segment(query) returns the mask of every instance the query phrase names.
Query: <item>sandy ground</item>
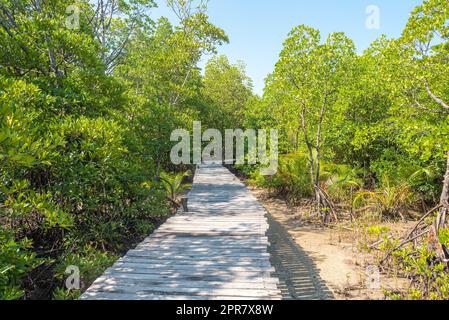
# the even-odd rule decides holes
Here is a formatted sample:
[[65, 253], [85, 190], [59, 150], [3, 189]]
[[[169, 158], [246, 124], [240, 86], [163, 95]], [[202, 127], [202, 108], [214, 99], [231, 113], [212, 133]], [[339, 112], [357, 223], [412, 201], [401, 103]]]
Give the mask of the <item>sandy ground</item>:
[[274, 218], [284, 226], [295, 241], [311, 258], [319, 271], [320, 276], [332, 292], [336, 299], [349, 300], [375, 300], [384, 299], [383, 289], [391, 290], [397, 288], [402, 288], [407, 285], [404, 279], [392, 278], [377, 274], [373, 262], [373, 256], [358, 251], [350, 231], [344, 230], [326, 229], [306, 224], [301, 220], [302, 212], [300, 207], [290, 207], [282, 200], [268, 196], [266, 190], [250, 188], [252, 192], [261, 202]]

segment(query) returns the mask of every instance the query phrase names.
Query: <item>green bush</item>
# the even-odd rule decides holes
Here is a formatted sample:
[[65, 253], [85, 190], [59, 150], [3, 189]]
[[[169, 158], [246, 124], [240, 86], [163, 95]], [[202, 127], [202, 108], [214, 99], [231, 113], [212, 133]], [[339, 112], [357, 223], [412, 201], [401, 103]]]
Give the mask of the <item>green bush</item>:
[[166, 194], [166, 197], [171, 204], [176, 210], [180, 205], [179, 198], [183, 193], [185, 191], [191, 186], [184, 183], [185, 179], [192, 176], [192, 174], [189, 170], [185, 172], [171, 174], [167, 172], [162, 172], [160, 178], [161, 183]]
[[[0, 276], [1, 287], [0, 299], [18, 299], [28, 290], [21, 282], [24, 275], [29, 275], [38, 264], [40, 257], [51, 259], [57, 265], [69, 259], [73, 249], [91, 246], [113, 257], [137, 241], [141, 240], [151, 232], [158, 218], [169, 213], [164, 191], [148, 187], [152, 179], [152, 160], [135, 151], [130, 151], [131, 140], [130, 129], [123, 118], [115, 119], [112, 113], [94, 116], [95, 107], [89, 112], [91, 116], [74, 115], [80, 111], [73, 107], [66, 115], [53, 112], [58, 103], [59, 99], [24, 81], [7, 80], [0, 76], [0, 173], [0, 226], [8, 226], [8, 232], [2, 230]], [[85, 254], [77, 253], [84, 264], [93, 263], [97, 270], [87, 270], [87, 274], [96, 276], [105, 265], [100, 254]]]
[[330, 163], [326, 163], [323, 165], [322, 172], [320, 178], [326, 189], [333, 201], [342, 202], [351, 201], [351, 195], [352, 195], [361, 188], [363, 187], [364, 183], [360, 170], [351, 167], [347, 165], [341, 165]]
[[412, 287], [406, 292], [402, 294], [403, 299], [420, 300], [426, 299], [435, 300], [449, 300], [449, 274], [447, 271], [447, 266], [441, 262], [436, 263], [435, 252], [429, 251], [426, 245], [423, 245], [420, 249], [416, 250], [412, 248], [405, 248], [394, 253], [395, 257], [399, 260], [398, 262], [400, 270], [412, 281]]
[[[54, 297], [56, 299], [70, 299], [77, 298], [81, 292], [91, 285], [94, 280], [98, 277], [119, 258], [119, 256], [96, 249], [89, 245], [84, 245], [84, 246], [72, 252], [67, 253], [60, 261], [55, 268], [55, 278], [60, 281], [61, 285], [55, 292]], [[64, 288], [64, 281], [69, 275], [66, 273], [67, 267], [74, 266], [78, 268], [80, 272], [80, 290], [78, 291], [70, 292]]]
[[437, 163], [430, 164], [426, 163], [420, 163], [409, 157], [386, 153], [391, 154], [380, 160], [372, 162], [371, 169], [380, 182], [387, 177], [391, 185], [400, 185], [406, 183], [410, 186], [410, 189], [425, 200], [432, 203], [438, 198], [440, 191], [440, 178], [443, 174], [443, 170], [439, 168]]
[[407, 183], [403, 183], [398, 185], [394, 185], [390, 183], [388, 178], [384, 178], [382, 184], [374, 190], [361, 190], [356, 193], [353, 202], [353, 206], [357, 209], [361, 209], [364, 211], [369, 211], [377, 215], [380, 219], [387, 218], [395, 218], [400, 217], [404, 219], [409, 209], [415, 204], [416, 198]]
[[27, 239], [23, 239], [19, 241], [14, 240], [13, 233], [4, 229], [1, 225], [0, 228], [0, 300], [11, 300], [20, 298], [26, 293], [21, 286], [23, 278], [26, 274], [44, 262], [44, 260], [37, 258], [35, 253], [31, 249], [31, 242]]
[[311, 196], [313, 192], [310, 173], [308, 167], [308, 161], [306, 156], [302, 154], [296, 153], [295, 154], [281, 155], [279, 158], [279, 165], [277, 173], [273, 176], [261, 176], [259, 170], [254, 171], [252, 175], [252, 181], [258, 186], [271, 189], [279, 193], [281, 193], [294, 200]]

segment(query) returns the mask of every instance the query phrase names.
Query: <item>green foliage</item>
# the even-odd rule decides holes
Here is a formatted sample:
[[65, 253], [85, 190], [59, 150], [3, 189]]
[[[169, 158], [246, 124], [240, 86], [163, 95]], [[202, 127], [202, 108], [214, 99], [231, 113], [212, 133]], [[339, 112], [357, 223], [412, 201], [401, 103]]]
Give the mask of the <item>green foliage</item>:
[[190, 171], [183, 172], [185, 173], [170, 174], [166, 172], [162, 173], [160, 178], [163, 186], [165, 190], [167, 198], [171, 201], [173, 205], [179, 206], [179, 197], [189, 186], [183, 183], [186, 177], [193, 175]]
[[[96, 249], [90, 245], [86, 245], [76, 250], [76, 251], [67, 253], [55, 268], [55, 278], [63, 283], [67, 276], [66, 271], [68, 266], [76, 266], [80, 272], [80, 281], [81, 289], [85, 289], [98, 277], [103, 273], [105, 269], [111, 266], [119, 257], [116, 255]], [[65, 291], [61, 289], [55, 293], [55, 297], [61, 298]], [[76, 292], [66, 296], [72, 297], [80, 292]]]
[[21, 283], [25, 275], [43, 262], [43, 260], [36, 257], [36, 254], [31, 250], [31, 241], [25, 238], [19, 241], [14, 240], [12, 232], [7, 230], [0, 226], [0, 296], [0, 300], [12, 300], [21, 298], [25, 293], [21, 287]]
[[398, 264], [401, 271], [405, 273], [413, 282], [413, 287], [404, 294], [402, 296], [407, 299], [418, 300], [428, 299], [433, 300], [445, 300], [449, 299], [449, 274], [444, 263], [434, 263], [435, 259], [435, 253], [428, 250], [425, 245], [417, 251], [405, 248], [395, 253], [395, 255], [399, 260]]
[[439, 232], [439, 239], [440, 243], [446, 246], [449, 246], [449, 229], [441, 229]]
[[373, 213], [377, 214], [381, 219], [386, 218], [397, 218], [398, 216], [404, 219], [409, 208], [411, 208], [415, 200], [414, 194], [410, 191], [410, 187], [406, 182], [399, 185], [392, 185], [387, 177], [385, 177], [380, 187], [373, 191], [361, 190], [356, 193], [354, 197], [353, 204], [356, 209], [370, 210]]
[[244, 62], [239, 62], [234, 65], [230, 64], [226, 56], [218, 56], [211, 59], [206, 66], [205, 71], [203, 95], [210, 101], [209, 106], [209, 110], [205, 110], [209, 115], [209, 122], [211, 127], [223, 130], [242, 127], [243, 115], [245, 111], [245, 105], [252, 95], [252, 80], [246, 76]]
[[347, 165], [338, 165], [331, 163], [325, 163], [323, 166], [323, 171], [320, 178], [329, 194], [333, 199], [342, 202], [350, 200], [351, 194], [354, 194], [355, 192], [363, 187], [364, 183], [360, 169], [353, 168]]
[[261, 176], [259, 170], [254, 171], [252, 175], [252, 180], [256, 185], [274, 190], [279, 193], [289, 196], [294, 200], [297, 200], [303, 197], [309, 197], [313, 192], [311, 183], [307, 156], [300, 154], [290, 154], [288, 155], [283, 155], [279, 160], [279, 165], [278, 172], [273, 176]]
[[[159, 220], [170, 212], [165, 190], [157, 183], [161, 171], [173, 171], [169, 158], [171, 132], [198, 117], [209, 100], [202, 95], [203, 79], [198, 64], [204, 54], [214, 54], [217, 46], [229, 40], [223, 30], [209, 22], [204, 5], [194, 9], [191, 1], [170, 1], [170, 5], [181, 13], [179, 24], [172, 26], [165, 17], [154, 23], [147, 12], [156, 4], [151, 0], [101, 1], [102, 10], [98, 10], [99, 1], [10, 1], [0, 0], [0, 228], [0, 299], [17, 299], [32, 290], [31, 285], [42, 285], [50, 295], [38, 298], [75, 299], [80, 292], [66, 292], [62, 286], [66, 266], [72, 264], [80, 267], [84, 288], [121, 254], [150, 233]], [[66, 10], [71, 4], [80, 8], [79, 29], [66, 26]], [[49, 260], [44, 281], [35, 281], [33, 270], [39, 265], [41, 257]], [[175, 177], [170, 197], [175, 198], [182, 188], [179, 177]], [[51, 277], [55, 277], [62, 283], [55, 290]]]

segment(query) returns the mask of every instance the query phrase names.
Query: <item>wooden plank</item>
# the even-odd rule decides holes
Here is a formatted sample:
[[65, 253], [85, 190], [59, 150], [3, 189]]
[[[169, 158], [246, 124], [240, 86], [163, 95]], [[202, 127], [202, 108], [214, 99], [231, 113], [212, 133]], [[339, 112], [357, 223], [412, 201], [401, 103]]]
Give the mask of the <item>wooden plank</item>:
[[[132, 294], [114, 293], [94, 292], [88, 291], [79, 299], [84, 300], [147, 300], [167, 300], [171, 301], [182, 300], [202, 300], [206, 299], [202, 296], [182, 295], [171, 295], [162, 293], [154, 294]], [[282, 299], [280, 294], [279, 296], [261, 297], [262, 296], [253, 297], [231, 296], [214, 296], [208, 297], [211, 299], [220, 301], [235, 300], [271, 300], [269, 299], [278, 300]]]
[[203, 215], [205, 216], [198, 215], [195, 220], [191, 219], [188, 219], [184, 217], [174, 217], [168, 220], [167, 223], [177, 222], [194, 223], [200, 224], [201, 223], [207, 224], [215, 222], [222, 222], [245, 223], [266, 223], [266, 219], [265, 216], [254, 217], [246, 216], [228, 215], [230, 216], [214, 215], [208, 215]]
[[188, 274], [173, 274], [173, 272], [165, 274], [161, 273], [155, 274], [155, 273], [123, 272], [118, 271], [113, 268], [109, 268], [104, 274], [108, 278], [134, 279], [141, 280], [152, 280], [163, 281], [184, 280], [204, 282], [212, 281], [213, 282], [221, 281], [237, 283], [279, 283], [278, 279], [274, 278], [268, 273], [262, 276], [260, 272], [247, 273], [245, 274], [232, 274], [226, 273], [205, 275], [204, 273]]
[[172, 255], [164, 256], [146, 252], [147, 251], [132, 251], [127, 253], [127, 257], [137, 257], [154, 260], [155, 261], [174, 261], [180, 263], [188, 262], [189, 261], [201, 263], [207, 262], [232, 263], [238, 263], [245, 262], [254, 263], [258, 263], [261, 261], [267, 261], [267, 256], [253, 256], [233, 255], [229, 256], [225, 255], [213, 255], [209, 256], [205, 255]]
[[190, 232], [184, 231], [186, 232], [160, 231], [156, 231], [156, 234], [161, 235], [174, 235], [172, 234], [188, 235], [193, 237], [216, 236], [241, 236], [247, 234], [257, 236], [262, 235], [265, 233], [255, 232], [224, 232], [216, 231]]
[[171, 288], [178, 288], [181, 286], [184, 288], [211, 289], [233, 289], [250, 290], [248, 289], [261, 290], [265, 289], [272, 290], [277, 290], [277, 284], [273, 282], [266, 282], [262, 279], [259, 281], [246, 280], [236, 281], [223, 280], [221, 279], [217, 281], [212, 280], [208, 281], [194, 281], [184, 278], [171, 279], [167, 278], [153, 279], [147, 279], [144, 277], [134, 277], [130, 276], [126, 277], [121, 277], [114, 274], [106, 274], [96, 280], [93, 286], [108, 286], [131, 287], [139, 287], [156, 288], [160, 287]]
[[205, 249], [216, 250], [235, 250], [233, 251], [251, 250], [259, 252], [260, 251], [265, 252], [267, 248], [266, 243], [255, 242], [251, 243], [238, 243], [240, 242], [232, 243], [222, 243], [218, 242], [210, 243], [206, 242], [184, 243], [180, 241], [169, 242], [157, 241], [154, 242], [150, 241], [139, 243], [136, 249], [140, 248], [144, 248], [149, 250], [153, 249], [165, 250], [163, 249], [171, 250], [175, 250], [179, 249], [184, 250], [201, 250]]
[[202, 244], [194, 245], [190, 244], [186, 246], [182, 246], [182, 243], [166, 244], [154, 244], [149, 242], [140, 244], [135, 248], [136, 250], [143, 249], [150, 251], [163, 252], [170, 252], [178, 250], [184, 252], [206, 252], [215, 251], [220, 252], [224, 251], [241, 252], [248, 252], [267, 253], [267, 247], [262, 245], [245, 246], [237, 245], [226, 245], [214, 244], [216, 245], [208, 244]]
[[218, 218], [209, 218], [208, 220], [202, 219], [198, 221], [196, 219], [195, 221], [188, 219], [170, 219], [165, 223], [170, 224], [179, 224], [200, 225], [207, 226], [211, 225], [240, 224], [244, 224], [248, 225], [253, 224], [260, 225], [264, 225], [268, 226], [266, 221], [264, 218], [250, 219], [243, 217], [242, 218], [234, 217], [226, 219], [216, 217]]
[[206, 225], [201, 223], [193, 224], [189, 224], [169, 223], [160, 227], [157, 231], [164, 230], [181, 230], [204, 231], [219, 231], [221, 232], [243, 230], [241, 231], [262, 230], [267, 230], [269, 225], [257, 224], [249, 224], [251, 223], [246, 224], [240, 223], [237, 227], [234, 223], [214, 224], [216, 225], [210, 224]]
[[256, 219], [249, 219], [244, 217], [238, 218], [233, 217], [228, 219], [220, 218], [198, 219], [170, 219], [166, 221], [165, 225], [172, 225], [181, 224], [185, 226], [186, 223], [190, 226], [226, 226], [230, 225], [235, 226], [236, 224], [240, 225], [251, 226], [269, 226], [265, 219], [260, 218]]
[[178, 253], [174, 253], [171, 255], [164, 255], [153, 252], [139, 251], [127, 252], [127, 257], [135, 257], [148, 258], [154, 260], [158, 260], [165, 261], [170, 260], [183, 261], [198, 260], [196, 261], [213, 262], [217, 261], [224, 262], [252, 262], [257, 263], [260, 261], [266, 261], [269, 256], [268, 254], [263, 256], [259, 255], [247, 254], [235, 254], [225, 255], [215, 254], [211, 253], [210, 255], [204, 254], [201, 255], [197, 254], [186, 254], [182, 255]]
[[[175, 234], [171, 235], [164, 235], [163, 238], [165, 240], [175, 239], [179, 240], [181, 239], [185, 241], [197, 241], [201, 240], [220, 241], [229, 241], [227, 242], [240, 241], [244, 242], [247, 241], [256, 241], [261, 240], [268, 241], [268, 237], [266, 235], [261, 237], [260, 236], [248, 235], [228, 237], [226, 236], [219, 237], [219, 236], [212, 237], [208, 236], [192, 236], [188, 234]], [[149, 237], [145, 239], [161, 238], [154, 233]]]
[[150, 264], [141, 260], [139, 261], [130, 259], [126, 261], [119, 261], [115, 263], [113, 267], [114, 271], [125, 272], [130, 272], [151, 273], [158, 272], [158, 274], [164, 275], [172, 273], [177, 274], [183, 274], [190, 275], [201, 274], [205, 275], [226, 274], [234, 276], [249, 274], [254, 274], [254, 273], [262, 275], [270, 274], [275, 272], [274, 268], [265, 266], [261, 267], [254, 265], [250, 267], [244, 266], [235, 266], [223, 268], [216, 265], [199, 267], [192, 270], [191, 265], [180, 265], [178, 264], [169, 266], [158, 264]]
[[150, 256], [163, 257], [173, 256], [182, 258], [185, 257], [190, 257], [192, 256], [197, 257], [200, 259], [206, 259], [209, 257], [213, 258], [226, 257], [233, 257], [240, 258], [238, 257], [254, 258], [259, 257], [265, 259], [270, 257], [269, 253], [265, 251], [260, 250], [256, 251], [252, 250], [242, 250], [231, 252], [233, 251], [215, 250], [188, 250], [190, 251], [179, 249], [162, 251], [154, 249], [150, 250], [141, 247], [134, 250], [129, 256], [139, 256], [143, 253]]
[[261, 237], [265, 235], [267, 229], [263, 228], [249, 228], [241, 227], [231, 228], [233, 227], [225, 228], [203, 228], [197, 227], [199, 228], [189, 227], [177, 227], [167, 226], [160, 228], [157, 232], [158, 234], [165, 233], [197, 234], [222, 235], [220, 234], [227, 235], [236, 235], [247, 234], [260, 235]]
[[192, 272], [196, 268], [200, 268], [204, 266], [219, 266], [222, 268], [232, 267], [236, 266], [241, 267], [247, 267], [250, 271], [252, 266], [256, 268], [270, 268], [271, 266], [270, 262], [265, 260], [261, 260], [241, 261], [230, 260], [226, 261], [222, 260], [217, 260], [201, 261], [192, 259], [188, 260], [182, 260], [156, 259], [148, 257], [136, 256], [125, 256], [122, 260], [123, 262], [132, 261], [138, 262], [140, 259], [140, 262], [145, 261], [146, 263], [163, 266], [184, 265], [192, 266]]
[[246, 226], [244, 225], [236, 227], [229, 226], [223, 226], [215, 225], [217, 226], [208, 225], [210, 226], [198, 225], [190, 225], [192, 226], [187, 225], [181, 226], [183, 225], [166, 225], [159, 228], [158, 231], [166, 230], [171, 231], [178, 231], [184, 232], [185, 230], [195, 232], [221, 232], [244, 231], [242, 232], [249, 231], [247, 232], [263, 231], [262, 236], [263, 236], [268, 227], [262, 226]]
[[237, 216], [242, 217], [252, 217], [250, 216], [259, 217], [265, 217], [266, 215], [265, 210], [245, 210], [245, 208], [239, 208], [239, 210], [225, 209], [221, 211], [213, 211], [202, 207], [199, 209], [194, 211], [189, 208], [189, 213], [180, 213], [173, 217], [215, 217], [213, 218], [222, 217], [233, 217]]
[[123, 287], [112, 285], [99, 285], [94, 283], [90, 289], [105, 292], [135, 294], [154, 294], [158, 293], [179, 294], [183, 294], [201, 296], [215, 296], [219, 295], [224, 296], [239, 296], [246, 297], [278, 295], [279, 293], [277, 289], [243, 289], [209, 288], [186, 287], [181, 283], [175, 286], [166, 285], [149, 287], [141, 286], [131, 286]]

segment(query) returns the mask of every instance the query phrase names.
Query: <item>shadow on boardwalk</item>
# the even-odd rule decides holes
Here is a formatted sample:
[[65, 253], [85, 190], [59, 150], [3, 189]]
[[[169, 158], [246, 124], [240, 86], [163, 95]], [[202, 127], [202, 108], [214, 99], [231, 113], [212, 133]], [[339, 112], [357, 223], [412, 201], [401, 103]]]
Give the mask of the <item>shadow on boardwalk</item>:
[[334, 298], [331, 292], [319, 275], [319, 272], [311, 258], [293, 240], [286, 229], [269, 214], [268, 215], [269, 229], [267, 233], [270, 244], [268, 250], [270, 254], [270, 260], [276, 271], [274, 275], [278, 278], [280, 282], [278, 286], [282, 294], [282, 299], [289, 300], [331, 300]]
[[269, 243], [266, 233], [269, 227], [263, 207], [238, 179], [222, 166], [202, 165], [196, 171], [192, 190], [189, 195], [189, 212], [177, 214], [169, 219], [134, 249], [130, 250], [100, 277], [94, 283], [80, 298], [87, 300], [257, 300], [281, 299], [282, 295], [277, 285], [279, 280], [272, 275], [275, 271], [269, 260], [270, 256], [267, 250]]

